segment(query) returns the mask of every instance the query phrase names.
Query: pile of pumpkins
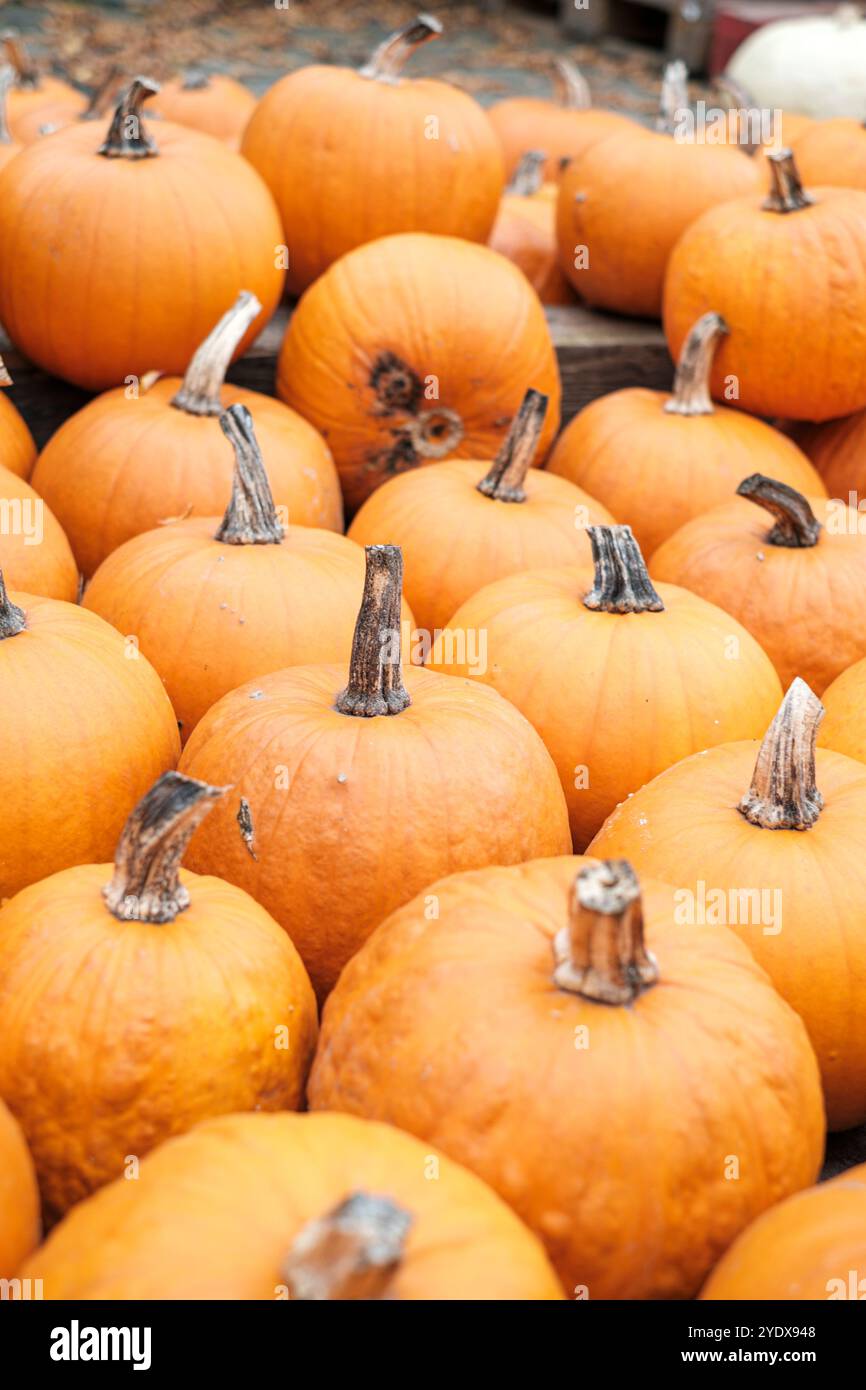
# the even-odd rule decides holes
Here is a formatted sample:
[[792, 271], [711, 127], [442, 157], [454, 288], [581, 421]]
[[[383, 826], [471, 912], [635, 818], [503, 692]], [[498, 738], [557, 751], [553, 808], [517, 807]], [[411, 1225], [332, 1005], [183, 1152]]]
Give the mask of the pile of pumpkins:
[[[44, 1298], [475, 1299], [831, 1298], [866, 1241], [866, 1165], [816, 1188], [827, 1133], [866, 1122], [866, 538], [856, 500], [866, 485], [866, 130], [852, 121], [783, 118], [795, 150], [684, 138], [685, 72], [666, 71], [657, 131], [592, 107], [579, 73], [560, 63], [561, 100], [504, 100], [487, 113], [459, 89], [408, 75], [405, 60], [441, 26], [422, 15], [383, 43], [362, 70], [307, 66], [280, 80], [258, 103], [228, 79], [128, 80], [107, 114], [8, 44], [0, 183], [0, 322], [21, 354], [94, 395], [37, 451], [23, 419], [0, 394], [0, 678], [7, 717], [0, 731], [0, 1277], [39, 1281]], [[595, 309], [662, 318], [677, 372], [670, 393], [628, 388], [592, 402], [560, 431], [560, 377], [544, 307], [578, 300]], [[300, 297], [280, 348], [274, 397], [225, 382], [285, 294]]]

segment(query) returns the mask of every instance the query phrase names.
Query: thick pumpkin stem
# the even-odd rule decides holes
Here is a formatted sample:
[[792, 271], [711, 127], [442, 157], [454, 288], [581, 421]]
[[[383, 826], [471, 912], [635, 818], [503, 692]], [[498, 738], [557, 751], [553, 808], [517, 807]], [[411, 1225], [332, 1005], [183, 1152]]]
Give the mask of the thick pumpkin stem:
[[110, 158], [140, 159], [156, 156], [159, 150], [145, 128], [141, 114], [142, 103], [159, 92], [159, 84], [147, 77], [135, 77], [118, 103], [104, 143], [98, 150], [98, 154]]
[[7, 112], [7, 95], [14, 82], [14, 71], [8, 63], [0, 67], [0, 144], [10, 144], [12, 140], [8, 125]]
[[237, 348], [250, 325], [261, 311], [262, 306], [254, 294], [243, 290], [233, 305], [222, 317], [196, 351], [188, 366], [181, 388], [172, 399], [170, 404], [191, 414], [202, 416], [220, 416], [224, 409], [221, 399], [226, 373]]
[[362, 77], [394, 83], [399, 81], [402, 69], [409, 56], [423, 43], [441, 36], [444, 27], [435, 17], [421, 12], [415, 19], [386, 38], [373, 53], [369, 61], [359, 72]]
[[11, 602], [6, 589], [4, 576], [0, 570], [0, 640], [15, 636], [22, 632], [26, 629], [26, 619], [24, 611]]
[[666, 63], [663, 73], [656, 127], [659, 132], [674, 134], [682, 119], [682, 112], [689, 110], [688, 79], [688, 70], [682, 59]]
[[818, 543], [821, 526], [804, 496], [786, 484], [756, 473], [745, 479], [737, 488], [737, 493], [763, 507], [776, 518], [776, 522], [766, 537], [767, 543], [788, 548], [811, 548]]
[[585, 110], [591, 107], [591, 95], [589, 85], [576, 64], [566, 58], [557, 56], [553, 61], [555, 87], [560, 104], [566, 109], [575, 110]]
[[111, 98], [123, 73], [122, 67], [113, 64], [98, 85], [93, 91], [86, 108], [81, 114], [80, 119], [84, 121], [100, 119], [109, 107]]
[[388, 1288], [405, 1254], [405, 1243], [413, 1219], [411, 1214], [389, 1198], [358, 1192], [350, 1196], [321, 1218], [306, 1225], [295, 1240], [285, 1260], [281, 1272], [293, 1301], [316, 1301], [378, 1300], [388, 1298]]
[[41, 85], [41, 77], [39, 71], [17, 31], [13, 29], [7, 29], [2, 33], [2, 38], [5, 54], [14, 71], [14, 85], [20, 89], [38, 89]]
[[535, 456], [547, 409], [549, 397], [531, 388], [526, 394], [519, 410], [512, 422], [509, 432], [487, 474], [477, 485], [477, 490], [490, 498], [505, 502], [525, 502], [526, 496], [523, 486], [528, 471]]
[[817, 733], [825, 712], [823, 704], [799, 676], [792, 683], [762, 742], [749, 789], [737, 808], [749, 822], [761, 828], [776, 830], [783, 829], [806, 830], [816, 822], [823, 806], [823, 798], [816, 785], [815, 752]]
[[217, 541], [233, 545], [278, 544], [283, 541], [283, 528], [277, 514], [263, 460], [255, 435], [251, 413], [241, 404], [233, 404], [220, 417], [220, 426], [236, 452], [231, 498], [215, 537]]
[[780, 213], [788, 213], [798, 211], [813, 204], [814, 200], [803, 188], [793, 155], [790, 149], [785, 148], [767, 152], [772, 181], [771, 191], [763, 204], [763, 209]]
[[538, 150], [530, 150], [523, 154], [506, 189], [507, 194], [526, 197], [536, 194], [542, 188], [544, 167], [547, 157], [546, 152]]
[[229, 788], [215, 787], [173, 771], [165, 773], [139, 802], [129, 816], [118, 843], [113, 879], [102, 890], [108, 908], [118, 920], [157, 923], [171, 923], [189, 904], [189, 893], [179, 880], [180, 863], [187, 844], [194, 831], [213, 805]]
[[652, 585], [640, 548], [628, 525], [592, 526], [586, 528], [589, 534], [595, 571], [593, 589], [582, 599], [588, 609], [620, 614], [664, 611], [664, 604]]
[[710, 393], [710, 377], [714, 357], [720, 339], [729, 332], [727, 324], [719, 314], [710, 312], [703, 315], [692, 327], [681, 351], [676, 370], [672, 393], [663, 408], [666, 412], [689, 416], [699, 416], [715, 413]]
[[631, 1003], [640, 992], [659, 981], [658, 965], [644, 946], [643, 921], [639, 881], [628, 860], [606, 860], [599, 864], [591, 864], [580, 871], [573, 884], [569, 905], [569, 925], [556, 934], [553, 945], [555, 958], [554, 983], [559, 987], [597, 1002], [620, 1005]]
[[411, 703], [402, 681], [401, 650], [402, 552], [398, 546], [377, 545], [365, 547], [366, 565], [365, 587], [353, 638], [348, 685], [336, 699], [335, 708], [339, 713], [360, 717], [398, 714]]

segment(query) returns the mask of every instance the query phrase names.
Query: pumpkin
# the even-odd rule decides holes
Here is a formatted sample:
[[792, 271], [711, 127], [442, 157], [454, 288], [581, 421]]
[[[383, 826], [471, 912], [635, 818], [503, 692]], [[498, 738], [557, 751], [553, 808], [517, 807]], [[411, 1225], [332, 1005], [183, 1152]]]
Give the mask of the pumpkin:
[[728, 72], [753, 94], [762, 107], [785, 108], [817, 118], [845, 115], [863, 119], [866, 115], [862, 84], [863, 67], [866, 60], [866, 23], [861, 22], [861, 12], [856, 4], [840, 4], [835, 13], [817, 16], [798, 16], [761, 26], [739, 46], [728, 64]]
[[202, 131], [224, 142], [233, 149], [239, 149], [242, 134], [257, 103], [254, 95], [245, 85], [224, 74], [189, 71], [161, 85], [157, 106], [160, 115], [167, 120]]
[[858, 509], [860, 499], [866, 491], [866, 411], [862, 410], [840, 419], [832, 419], [818, 425], [805, 424], [799, 427], [796, 436], [798, 445], [810, 458], [821, 476], [830, 495]]
[[799, 674], [819, 693], [845, 668], [866, 654], [866, 636], [860, 621], [859, 595], [866, 583], [866, 535], [858, 533], [858, 513], [838, 502], [816, 497], [807, 498], [784, 483], [753, 473], [736, 490], [740, 497], [696, 517], [667, 540], [654, 555], [650, 567], [652, 578], [688, 588], [732, 615], [756, 638], [773, 662], [784, 688]]
[[544, 151], [544, 177], [550, 181], [558, 180], [561, 162], [577, 157], [594, 142], [609, 134], [635, 131], [635, 123], [621, 113], [592, 107], [590, 90], [579, 69], [567, 59], [557, 56], [552, 62], [557, 99], [551, 100], [525, 96], [505, 98], [491, 105], [487, 113], [502, 146], [507, 178], [513, 179], [526, 152], [533, 149]]
[[273, 192], [289, 239], [288, 291], [297, 295], [347, 251], [390, 233], [425, 231], [487, 241], [505, 181], [499, 144], [484, 111], [469, 95], [441, 81], [405, 79], [402, 66], [416, 47], [443, 32], [438, 20], [420, 15], [386, 39], [360, 71], [321, 65], [306, 66], [280, 79], [263, 95], [244, 132], [241, 150]]
[[8, 64], [0, 68], [0, 170], [21, 148], [20, 143], [12, 139], [8, 126], [7, 115], [7, 106], [8, 92], [14, 79], [14, 71]]
[[709, 376], [714, 353], [727, 328], [719, 314], [706, 313], [694, 324], [682, 348], [671, 393], [639, 387], [623, 389], [593, 400], [570, 421], [551, 452], [548, 469], [583, 488], [604, 503], [617, 518], [629, 524], [644, 553], [648, 555], [689, 520], [727, 499], [745, 475], [753, 471], [757, 460], [772, 476], [812, 495], [824, 494], [821, 479], [792, 441], [762, 421], [730, 407], [714, 405], [709, 395]]
[[0, 466], [0, 566], [7, 582], [16, 589], [73, 603], [77, 602], [79, 586], [78, 570], [68, 541], [58, 522], [44, 502], [24, 479]]
[[187, 1134], [168, 1141], [143, 1161], [138, 1182], [117, 1181], [74, 1209], [22, 1271], [42, 1279], [45, 1299], [374, 1300], [557, 1300], [562, 1291], [539, 1243], [489, 1188], [467, 1170], [396, 1129], [343, 1115], [282, 1114], [238, 1114], [204, 1121]]
[[[250, 416], [244, 405], [234, 404], [219, 419], [236, 455], [232, 496], [223, 518], [196, 518], [148, 531], [125, 543], [102, 563], [87, 589], [83, 604], [125, 634], [132, 634], [163, 679], [185, 740], [205, 712], [224, 694], [252, 678], [288, 666], [338, 661], [350, 650], [357, 607], [363, 591], [365, 567], [361, 547], [332, 531], [293, 525], [286, 531], [276, 511]], [[409, 631], [415, 623], [407, 606], [403, 618]]]
[[766, 1212], [741, 1233], [713, 1271], [700, 1296], [704, 1300], [863, 1300], [866, 1290], [862, 1264], [866, 1235], [866, 1163], [846, 1170], [832, 1180], [793, 1195]]
[[331, 267], [306, 293], [291, 318], [278, 358], [277, 394], [322, 432], [335, 458], [347, 508], [353, 512], [374, 489], [396, 473], [449, 457], [491, 458], [499, 448], [529, 386], [548, 396], [550, 404], [537, 451], [542, 461], [559, 425], [560, 383], [555, 353], [541, 303], [518, 268], [492, 250], [462, 240], [419, 233], [387, 237], [354, 250]]
[[144, 657], [101, 618], [67, 602], [16, 592], [8, 594], [0, 575], [0, 679], [7, 711], [0, 740], [0, 803], [6, 807], [0, 869], [0, 898], [7, 898], [25, 886], [71, 865], [107, 860], [130, 809], [156, 777], [175, 764], [180, 749], [175, 717], [159, 677]]
[[217, 517], [225, 508], [232, 491], [232, 461], [218, 419], [229, 404], [242, 404], [254, 415], [258, 437], [277, 505], [297, 524], [342, 531], [342, 506], [338, 477], [328, 450], [318, 432], [296, 413], [267, 395], [223, 383], [227, 365], [260, 307], [255, 296], [243, 291], [191, 358], [184, 378], [147, 379], [103, 394], [65, 421], [41, 452], [32, 482], [54, 511], [68, 535], [81, 570], [88, 577], [121, 543], [174, 517]]
[[795, 138], [793, 149], [802, 178], [809, 184], [843, 186], [866, 191], [866, 129], [862, 120], [848, 116], [812, 123]]
[[39, 1195], [33, 1163], [20, 1128], [5, 1105], [0, 1100], [0, 1279], [12, 1279], [25, 1257], [38, 1245], [40, 1233], [40, 1216]]
[[[13, 403], [6, 398], [0, 389], [0, 459], [4, 468], [22, 478], [28, 478], [36, 458], [36, 446], [28, 427]], [[12, 386], [12, 380], [0, 357], [0, 388]]]
[[754, 154], [763, 147], [788, 148], [799, 135], [814, 124], [811, 118], [790, 110], [768, 109], [759, 105], [748, 91], [725, 71], [713, 79], [713, 87], [717, 91], [724, 106], [728, 137], [745, 148], [747, 153]]
[[0, 909], [0, 1005], [8, 1022], [0, 1052], [0, 1095], [21, 1124], [35, 1163], [44, 1207], [50, 1221], [106, 1182], [129, 1177], [130, 1157], [138, 1160], [159, 1142], [209, 1116], [237, 1111], [299, 1108], [317, 1036], [316, 1005], [309, 979], [287, 935], [249, 895], [216, 877], [180, 876], [179, 865], [192, 831], [225, 791], [168, 771], [132, 811], [118, 842], [114, 863], [71, 867], [23, 890]]
[[181, 372], [198, 342], [242, 285], [258, 295], [263, 307], [237, 347], [238, 353], [254, 339], [279, 302], [285, 273], [279, 267], [283, 234], [271, 194], [249, 164], [212, 137], [164, 121], [154, 142], [140, 114], [141, 103], [159, 89], [151, 80], [136, 78], [118, 105], [106, 139], [101, 144], [91, 122], [80, 122], [25, 150], [0, 173], [0, 317], [12, 341], [41, 368], [94, 392], [154, 370]]
[[503, 196], [488, 243], [492, 248], [505, 256], [521, 269], [544, 304], [568, 304], [574, 302], [575, 296], [558, 266], [555, 233], [555, 208], [558, 189], [556, 183], [542, 183], [543, 151], [532, 150], [524, 155]]
[[[866, 192], [828, 187], [805, 192], [789, 150], [768, 152], [765, 163], [772, 172], [773, 190], [768, 198], [738, 198], [702, 214], [684, 232], [670, 258], [665, 285], [664, 326], [671, 354], [678, 354], [695, 319], [710, 309], [721, 314], [731, 330], [717, 352], [711, 373], [711, 394], [720, 399], [734, 382], [740, 406], [757, 414], [819, 421], [866, 407], [866, 278], [855, 271], [858, 255], [866, 261]], [[825, 332], [827, 323], [844, 323], [845, 331]]]
[[[822, 1158], [824, 1130], [819, 1078], [804, 1028], [732, 933], [687, 931], [676, 925], [673, 889], [636, 876], [628, 863], [560, 857], [508, 868], [491, 868], [442, 879], [386, 920], [347, 967], [325, 1009], [319, 1048], [309, 1084], [310, 1107], [385, 1120], [440, 1148], [490, 1183], [544, 1243], [569, 1296], [594, 1299], [690, 1298], [734, 1235], [760, 1211], [815, 1179]], [[732, 1157], [740, 1180], [730, 1181]], [[435, 921], [424, 904], [437, 903]]]
[[188, 862], [196, 872], [218, 872], [247, 890], [286, 928], [302, 956], [321, 1000], [333, 986], [341, 969], [382, 918], [443, 872], [564, 852], [569, 846], [567, 812], [555, 769], [542, 743], [522, 716], [494, 692], [413, 666], [401, 672], [399, 624], [402, 558], [398, 547], [367, 547], [367, 575], [351, 652], [348, 686], [341, 666], [297, 667], [263, 677], [226, 695], [200, 721], [184, 751], [181, 767], [188, 775], [233, 786], [231, 802], [218, 808], [191, 843]]
[[72, 86], [63, 80], [40, 73], [16, 31], [8, 30], [2, 36], [6, 59], [13, 69], [14, 81], [8, 95], [8, 119], [13, 140], [21, 144], [27, 144], [38, 139], [42, 126], [66, 119], [75, 120], [87, 107], [87, 99]]
[[758, 172], [741, 147], [728, 143], [705, 143], [691, 131], [684, 68], [681, 63], [667, 66], [663, 87], [661, 124], [654, 132], [638, 127], [600, 140], [566, 166], [560, 181], [556, 228], [560, 266], [574, 289], [590, 306], [641, 317], [660, 318], [666, 265], [677, 241], [690, 223], [715, 205], [751, 192], [760, 184]]
[[[575, 850], [582, 850], [617, 803], [662, 770], [692, 752], [737, 737], [755, 737], [764, 729], [782, 693], [772, 664], [754, 639], [728, 614], [683, 589], [666, 584], [654, 589], [629, 526], [589, 526], [595, 569], [580, 565], [531, 570], [488, 584], [463, 604], [432, 646], [430, 669], [489, 684], [521, 711], [540, 734], [557, 767], [568, 803]], [[485, 634], [484, 661], [473, 660], [479, 634]]]
[[863, 717], [863, 712], [866, 707], [866, 658], [862, 658], [841, 672], [826, 689], [821, 697], [826, 713], [820, 729], [818, 741], [820, 746], [832, 749], [862, 762], [866, 762], [866, 722]]
[[866, 905], [866, 774], [863, 764], [828, 749], [814, 749], [823, 709], [817, 697], [799, 677], [791, 686], [757, 753], [752, 742], [729, 743], [685, 760], [643, 787], [617, 809], [591, 844], [591, 853], [630, 856], [639, 872], [656, 875], [677, 886], [683, 920], [703, 912], [691, 925], [729, 925], [744, 939], [781, 994], [804, 1020], [821, 1068], [829, 1128], [841, 1130], [866, 1121], [866, 939], [862, 927]]

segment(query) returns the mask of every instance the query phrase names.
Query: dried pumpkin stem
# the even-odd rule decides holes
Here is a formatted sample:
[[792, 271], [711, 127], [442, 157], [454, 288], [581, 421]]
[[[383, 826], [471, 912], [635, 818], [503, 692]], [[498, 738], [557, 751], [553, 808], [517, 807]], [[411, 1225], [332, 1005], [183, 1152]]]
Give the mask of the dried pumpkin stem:
[[116, 851], [114, 875], [102, 891], [108, 908], [118, 920], [157, 923], [171, 923], [189, 904], [189, 893], [179, 880], [179, 868], [184, 851], [194, 831], [213, 805], [229, 789], [216, 787], [172, 771], [164, 774], [133, 809], [121, 834]]
[[411, 703], [402, 681], [401, 648], [402, 552], [398, 546], [376, 545], [365, 547], [366, 565], [365, 587], [353, 638], [348, 685], [336, 699], [335, 708], [339, 713], [360, 717], [371, 717], [397, 714]]
[[147, 132], [142, 119], [141, 110], [143, 102], [160, 91], [159, 84], [147, 77], [136, 77], [119, 100], [105, 140], [97, 153], [103, 157], [137, 159], [152, 157], [158, 155], [158, 148]]
[[595, 571], [593, 588], [583, 598], [584, 606], [589, 609], [621, 614], [664, 611], [664, 604], [652, 585], [642, 554], [629, 525], [591, 526], [586, 528], [589, 534]]
[[284, 1261], [281, 1273], [293, 1301], [316, 1301], [378, 1300], [388, 1297], [388, 1288], [404, 1257], [406, 1240], [413, 1217], [390, 1198], [358, 1192], [351, 1195], [321, 1218], [306, 1225], [295, 1240]]
[[792, 683], [762, 742], [749, 789], [737, 808], [749, 822], [761, 828], [776, 830], [783, 829], [806, 830], [816, 822], [823, 806], [823, 798], [816, 785], [815, 752], [817, 733], [825, 712], [820, 700], [799, 676]]
[[386, 38], [374, 52], [366, 65], [360, 69], [360, 76], [372, 79], [391, 82], [399, 81], [402, 68], [413, 51], [423, 43], [441, 36], [444, 27], [435, 17], [421, 12], [415, 19]]
[[757, 473], [745, 479], [737, 488], [737, 494], [761, 506], [777, 519], [775, 524], [766, 536], [766, 541], [774, 545], [789, 548], [810, 548], [817, 545], [822, 528], [806, 498], [790, 486]]
[[554, 983], [559, 987], [597, 1002], [620, 1005], [632, 1002], [642, 990], [656, 983], [660, 979], [657, 964], [645, 947], [640, 886], [631, 864], [626, 860], [606, 860], [599, 864], [590, 864], [580, 871], [573, 884], [569, 904], [569, 924], [554, 937]]
[[814, 200], [803, 188], [793, 155], [790, 149], [785, 148], [767, 152], [772, 181], [771, 191], [763, 204], [763, 209], [780, 213], [788, 213], [798, 211], [813, 204]]
[[226, 373], [237, 348], [250, 325], [261, 311], [262, 306], [254, 294], [243, 290], [233, 305], [222, 317], [196, 351], [189, 364], [181, 387], [171, 401], [172, 406], [198, 416], [222, 415], [224, 409], [221, 399]]
[[525, 502], [526, 496], [523, 485], [528, 471], [535, 456], [548, 405], [548, 397], [535, 389], [529, 389], [526, 394], [506, 438], [488, 472], [477, 486], [477, 490], [489, 498], [505, 502]]
[[556, 56], [553, 61], [555, 87], [560, 104], [565, 108], [571, 110], [585, 110], [591, 107], [591, 95], [589, 85], [577, 65], [567, 58]]
[[4, 576], [0, 570], [0, 640], [15, 636], [22, 632], [26, 629], [26, 619], [24, 611], [11, 602], [6, 589]]
[[7, 387], [12, 385], [13, 383], [12, 379], [5, 366], [2, 357], [0, 357], [0, 387]]
[[233, 404], [220, 417], [221, 428], [234, 448], [235, 460], [231, 498], [215, 537], [217, 541], [234, 545], [279, 544], [283, 541], [283, 527], [278, 517], [263, 460], [256, 438], [250, 412], [241, 404]]
[[673, 135], [682, 120], [682, 113], [689, 110], [688, 79], [688, 69], [682, 60], [667, 62], [664, 69], [660, 93], [659, 108], [656, 120], [656, 130]]
[[6, 56], [14, 70], [16, 87], [20, 89], [38, 89], [41, 85], [41, 77], [39, 71], [17, 31], [13, 29], [6, 29], [1, 36]]
[[7, 99], [8, 93], [14, 82], [14, 71], [8, 63], [0, 67], [0, 144], [8, 144], [13, 142], [8, 126], [7, 111]]
[[117, 65], [112, 65], [102, 80], [93, 91], [86, 108], [81, 114], [80, 119], [84, 121], [100, 119], [109, 107], [111, 98], [123, 73], [123, 69]]
[[547, 158], [546, 152], [539, 150], [530, 150], [523, 154], [505, 191], [512, 195], [526, 197], [536, 194], [542, 186], [544, 166]]
[[664, 407], [665, 412], [689, 416], [699, 416], [715, 413], [710, 393], [710, 377], [714, 356], [720, 339], [729, 332], [727, 324], [719, 314], [710, 312], [705, 314], [694, 324], [685, 341], [677, 365], [672, 392]]

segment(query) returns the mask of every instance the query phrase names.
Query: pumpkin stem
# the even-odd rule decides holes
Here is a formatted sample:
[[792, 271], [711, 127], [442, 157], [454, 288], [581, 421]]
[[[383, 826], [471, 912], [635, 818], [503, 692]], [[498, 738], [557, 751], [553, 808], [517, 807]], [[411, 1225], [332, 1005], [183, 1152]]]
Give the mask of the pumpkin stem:
[[97, 153], [105, 157], [136, 159], [157, 156], [158, 148], [145, 129], [141, 114], [141, 108], [144, 101], [157, 94], [160, 89], [159, 84], [147, 77], [136, 77], [120, 98], [105, 140]]
[[567, 58], [558, 56], [553, 59], [554, 83], [560, 106], [570, 110], [585, 110], [591, 107], [591, 93], [587, 81], [576, 64]]
[[814, 200], [803, 188], [793, 155], [790, 149], [784, 148], [767, 152], [772, 181], [771, 191], [762, 206], [766, 210], [782, 213], [788, 213], [800, 210], [813, 204]]
[[116, 849], [114, 876], [102, 891], [107, 907], [118, 920], [157, 923], [171, 923], [189, 904], [189, 893], [178, 877], [181, 859], [192, 834], [213, 805], [229, 788], [213, 786], [170, 770], [161, 777], [132, 810], [122, 832]]
[[655, 125], [656, 130], [664, 133], [673, 134], [680, 123], [683, 112], [689, 110], [688, 79], [688, 69], [681, 59], [666, 63], [663, 74], [660, 93], [659, 108]]
[[170, 402], [173, 406], [194, 415], [205, 416], [221, 416], [224, 408], [220, 398], [226, 374], [234, 353], [250, 325], [261, 311], [262, 306], [254, 294], [243, 290], [232, 306], [221, 318], [193, 355], [184, 377], [182, 386]]
[[543, 172], [547, 157], [546, 152], [538, 150], [529, 150], [522, 155], [512, 177], [505, 190], [508, 194], [527, 197], [538, 193], [543, 183]]
[[710, 312], [703, 315], [692, 327], [683, 345], [677, 365], [672, 392], [664, 407], [665, 412], [689, 416], [705, 415], [715, 413], [710, 393], [710, 375], [714, 356], [720, 339], [729, 332], [726, 322], [718, 313]]
[[738, 809], [749, 822], [761, 828], [775, 830], [783, 829], [806, 830], [816, 822], [824, 803], [816, 784], [815, 753], [817, 733], [825, 711], [819, 699], [802, 679], [798, 677], [791, 684], [761, 744], [749, 790], [739, 804]]
[[3, 32], [2, 37], [5, 53], [14, 70], [15, 80], [14, 85], [19, 89], [38, 89], [41, 85], [41, 76], [17, 30], [9, 28]]
[[0, 570], [0, 640], [15, 636], [27, 629], [25, 612], [10, 601], [6, 588], [3, 574]]
[[394, 83], [399, 81], [403, 66], [413, 51], [426, 41], [440, 37], [444, 27], [435, 17], [421, 12], [411, 22], [393, 33], [378, 46], [365, 66], [359, 70], [361, 77]]
[[4, 64], [0, 69], [0, 144], [10, 144], [12, 140], [8, 125], [7, 112], [7, 95], [14, 82], [14, 71], [10, 64]]
[[527, 472], [533, 461], [546, 414], [549, 397], [531, 388], [526, 394], [505, 439], [487, 473], [477, 486], [477, 490], [489, 498], [505, 502], [525, 502], [526, 496], [523, 486]]
[[215, 537], [217, 541], [232, 545], [279, 544], [283, 539], [283, 528], [277, 514], [262, 457], [256, 438], [250, 413], [243, 404], [233, 404], [220, 417], [221, 428], [234, 448], [235, 460], [231, 498]]
[[124, 70], [119, 66], [115, 64], [110, 66], [106, 74], [94, 90], [85, 109], [81, 114], [80, 118], [82, 121], [100, 119], [109, 105], [112, 94]]
[[410, 704], [410, 698], [403, 684], [401, 664], [401, 640], [402, 550], [394, 545], [365, 546], [366, 570], [364, 591], [353, 638], [348, 685], [336, 699], [335, 708], [339, 713], [360, 717], [398, 714]]
[[555, 960], [554, 983], [561, 988], [598, 1002], [621, 1005], [631, 1003], [642, 990], [656, 983], [659, 978], [658, 965], [645, 947], [640, 886], [634, 870], [628, 860], [606, 860], [583, 868], [574, 879], [569, 902], [569, 925], [557, 933], [553, 943]]
[[288, 1286], [290, 1299], [300, 1301], [376, 1300], [386, 1298], [388, 1287], [404, 1256], [406, 1239], [413, 1220], [412, 1215], [389, 1198], [357, 1192], [345, 1199], [323, 1217], [307, 1224], [295, 1239], [282, 1266], [282, 1276]]
[[756, 473], [743, 480], [737, 489], [737, 493], [763, 507], [776, 518], [776, 523], [766, 537], [767, 543], [788, 548], [811, 548], [818, 543], [821, 527], [806, 498], [790, 486], [760, 474]]
[[0, 387], [7, 387], [13, 384], [12, 379], [3, 361], [2, 357], [0, 357]]
[[199, 69], [188, 69], [182, 75], [181, 88], [184, 90], [203, 90], [209, 88], [211, 81], [211, 75]]
[[640, 548], [628, 525], [590, 526], [586, 528], [590, 538], [595, 571], [593, 587], [583, 598], [584, 606], [589, 609], [621, 614], [664, 611], [664, 604], [652, 585]]

